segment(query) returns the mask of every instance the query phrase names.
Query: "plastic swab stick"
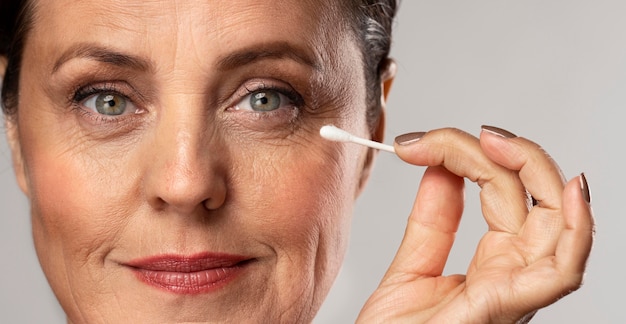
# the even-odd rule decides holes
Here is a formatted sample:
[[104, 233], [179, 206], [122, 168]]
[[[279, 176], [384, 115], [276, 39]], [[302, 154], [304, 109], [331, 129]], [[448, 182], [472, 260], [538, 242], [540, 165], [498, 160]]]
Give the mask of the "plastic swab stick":
[[395, 150], [393, 146], [384, 144], [377, 142], [358, 137], [349, 133], [348, 132], [337, 127], [332, 125], [326, 125], [320, 128], [320, 135], [324, 138], [332, 141], [341, 142], [350, 142], [359, 144], [376, 149], [383, 150], [388, 152], [395, 153]]

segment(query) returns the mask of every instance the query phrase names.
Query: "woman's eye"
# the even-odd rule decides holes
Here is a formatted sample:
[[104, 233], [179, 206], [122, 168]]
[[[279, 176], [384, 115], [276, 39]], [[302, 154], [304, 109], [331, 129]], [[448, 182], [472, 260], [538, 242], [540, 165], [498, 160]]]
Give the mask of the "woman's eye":
[[129, 113], [132, 113], [136, 110], [131, 102], [125, 97], [116, 93], [110, 92], [101, 92], [93, 95], [87, 98], [83, 103], [85, 107], [100, 114], [108, 116], [117, 116]]
[[275, 110], [280, 108], [285, 105], [292, 104], [292, 101], [286, 96], [277, 91], [273, 90], [259, 90], [252, 92], [244, 98], [241, 102], [237, 104], [236, 109], [245, 110], [250, 110], [260, 112], [267, 112]]

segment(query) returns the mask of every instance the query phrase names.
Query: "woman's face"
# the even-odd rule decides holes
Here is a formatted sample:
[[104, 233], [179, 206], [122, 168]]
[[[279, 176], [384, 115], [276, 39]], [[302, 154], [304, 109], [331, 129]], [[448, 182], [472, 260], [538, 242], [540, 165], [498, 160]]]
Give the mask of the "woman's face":
[[37, 1], [33, 25], [26, 42], [21, 75], [18, 113], [8, 126], [19, 184], [31, 200], [34, 241], [43, 270], [71, 322], [161, 322], [188, 321], [279, 322], [310, 321], [329, 289], [339, 269], [346, 246], [352, 206], [371, 165], [366, 148], [323, 141], [317, 133], [322, 125], [331, 123], [367, 137], [369, 132], [365, 118], [366, 90], [358, 44], [327, 2], [290, 0], [270, 1], [56, 1]]

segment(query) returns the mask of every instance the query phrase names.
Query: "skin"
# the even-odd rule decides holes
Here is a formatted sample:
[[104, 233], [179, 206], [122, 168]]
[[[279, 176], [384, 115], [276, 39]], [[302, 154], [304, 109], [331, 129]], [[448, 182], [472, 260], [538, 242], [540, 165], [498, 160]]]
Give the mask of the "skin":
[[[581, 286], [595, 231], [587, 184], [582, 175], [565, 182], [559, 167], [540, 146], [522, 137], [504, 137], [483, 129], [479, 139], [456, 129], [441, 129], [428, 132], [419, 140], [409, 145], [396, 145], [396, 152], [400, 158], [411, 164], [429, 166], [422, 179], [402, 243], [396, 256], [378, 288], [369, 299], [359, 315], [358, 323], [527, 323], [537, 310], [553, 303]], [[463, 177], [476, 182], [481, 188], [480, 198], [483, 214], [489, 228], [480, 241], [466, 274], [446, 276], [442, 274], [459, 225], [463, 208]], [[526, 191], [539, 201], [537, 205], [530, 207]]]
[[[330, 143], [318, 136], [320, 126], [331, 123], [369, 137], [365, 114], [365, 87], [359, 47], [340, 21], [331, 17], [332, 9], [318, 4], [304, 5], [299, 1], [262, 2], [241, 0], [228, 2], [150, 1], [112, 1], [105, 4], [100, 1], [39, 1], [34, 28], [26, 43], [20, 93], [19, 113], [9, 127], [18, 181], [31, 203], [34, 240], [40, 263], [71, 323], [180, 321], [285, 322], [310, 322], [338, 272], [346, 247], [352, 208], [370, 169], [372, 155], [363, 147]], [[164, 254], [191, 255], [206, 251], [248, 256], [254, 259], [239, 278], [216, 292], [191, 296], [167, 293], [138, 281], [125, 264], [134, 259]], [[76, 90], [92, 86], [128, 96], [127, 114], [104, 118], [87, 98], [78, 103], [71, 100]], [[280, 108], [270, 112], [246, 111], [249, 90], [265, 86], [281, 87], [299, 94], [301, 102], [284, 97]], [[123, 60], [109, 52], [134, 56]], [[277, 7], [283, 8], [279, 18], [274, 14]]]
[[[365, 125], [366, 89], [359, 45], [331, 9], [318, 3], [289, 0], [271, 3], [239, 0], [223, 5], [215, 1], [192, 3], [185, 1], [110, 1], [104, 6], [97, 1], [56, 1], [39, 2], [35, 26], [26, 43], [18, 113], [6, 121], [19, 185], [31, 201], [34, 242], [44, 271], [71, 323], [126, 322], [311, 322], [337, 273], [346, 247], [352, 206], [368, 177], [374, 153], [355, 145], [328, 143], [317, 135], [320, 126], [331, 123], [365, 137], [382, 140], [384, 116], [373, 131]], [[382, 282], [361, 311], [358, 322], [509, 323], [530, 318], [535, 310], [548, 305], [580, 287], [593, 239], [593, 217], [581, 176], [565, 181], [556, 163], [536, 144], [522, 137], [506, 138], [484, 130], [478, 138], [456, 129], [432, 130], [410, 145], [395, 144], [398, 156], [408, 163], [427, 166], [401, 247]], [[132, 259], [168, 253], [187, 255], [205, 251], [239, 254], [253, 258], [240, 277], [215, 292], [192, 295], [171, 294], [138, 281], [125, 264]], [[465, 275], [441, 276], [463, 209], [463, 177], [480, 185], [482, 209], [488, 228]], [[90, 108], [90, 99], [72, 100], [79, 89], [101, 87], [125, 96], [133, 104], [127, 115], [104, 118]], [[242, 108], [249, 100], [247, 90], [269, 85], [296, 91], [301, 97], [272, 112], [252, 112]], [[392, 64], [381, 82], [383, 106], [395, 72]], [[244, 55], [233, 61], [233, 54], [256, 49], [278, 55]], [[132, 55], [134, 59], [103, 54], [103, 50]], [[526, 190], [540, 202], [530, 209]], [[105, 18], [92, 13], [106, 10]]]

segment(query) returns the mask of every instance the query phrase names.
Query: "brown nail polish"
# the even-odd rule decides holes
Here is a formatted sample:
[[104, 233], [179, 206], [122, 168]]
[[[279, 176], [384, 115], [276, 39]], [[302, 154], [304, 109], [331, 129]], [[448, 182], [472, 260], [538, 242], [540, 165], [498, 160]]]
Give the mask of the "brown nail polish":
[[482, 130], [486, 131], [492, 134], [506, 138], [514, 138], [518, 136], [510, 132], [500, 128], [492, 126], [483, 125], [482, 127], [481, 125]]
[[395, 139], [395, 141], [397, 144], [405, 146], [405, 145], [409, 145], [418, 141], [427, 133], [425, 132], [411, 132], [413, 133], [409, 133], [397, 136]]
[[589, 204], [591, 203], [591, 199], [590, 192], [587, 181], [586, 177], [583, 172], [580, 175], [580, 184], [583, 197], [585, 201]]

